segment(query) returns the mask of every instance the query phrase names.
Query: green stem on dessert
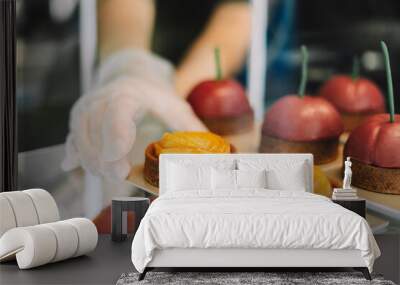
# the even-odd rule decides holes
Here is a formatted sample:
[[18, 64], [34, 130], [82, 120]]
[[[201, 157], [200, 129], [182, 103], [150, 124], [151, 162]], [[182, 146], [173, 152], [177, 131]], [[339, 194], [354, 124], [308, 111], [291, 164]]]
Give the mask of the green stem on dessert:
[[354, 56], [353, 60], [352, 73], [352, 78], [353, 80], [357, 80], [359, 76], [360, 72], [360, 62], [358, 56]]
[[384, 57], [384, 60], [386, 72], [387, 81], [388, 95], [389, 104], [390, 118], [390, 122], [393, 123], [394, 121], [394, 101], [393, 88], [393, 84], [391, 72], [390, 61], [388, 49], [385, 42], [383, 41], [380, 42]]
[[307, 80], [308, 72], [308, 52], [306, 46], [302, 45], [301, 47], [302, 61], [301, 80], [300, 85], [298, 91], [299, 96], [302, 98], [304, 97], [305, 93]]
[[222, 72], [220, 56], [220, 51], [219, 47], [216, 47], [214, 50], [214, 56], [216, 72], [216, 80], [221, 80], [222, 78]]

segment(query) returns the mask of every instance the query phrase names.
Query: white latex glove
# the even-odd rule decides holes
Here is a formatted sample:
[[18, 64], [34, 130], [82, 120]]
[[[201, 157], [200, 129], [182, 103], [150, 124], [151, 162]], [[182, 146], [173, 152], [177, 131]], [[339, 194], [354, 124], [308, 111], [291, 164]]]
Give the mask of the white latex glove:
[[206, 127], [202, 123], [195, 115], [186, 101], [175, 94], [174, 81], [174, 70], [168, 62], [154, 55], [142, 50], [127, 50], [111, 56], [100, 66], [95, 86], [91, 91], [81, 97], [73, 106], [70, 116], [70, 131], [66, 143], [66, 156], [62, 164], [63, 170], [71, 170], [80, 166], [93, 174], [113, 179], [122, 180], [128, 176], [131, 167], [128, 155], [134, 145], [136, 137], [136, 127], [140, 120], [147, 111], [152, 113], [173, 130], [205, 131]]

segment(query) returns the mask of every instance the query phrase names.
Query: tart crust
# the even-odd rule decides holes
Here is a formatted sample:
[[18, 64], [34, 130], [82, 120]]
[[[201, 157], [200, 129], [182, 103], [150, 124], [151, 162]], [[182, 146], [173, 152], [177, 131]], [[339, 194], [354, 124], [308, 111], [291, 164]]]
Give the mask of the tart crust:
[[232, 117], [210, 118], [200, 118], [203, 122], [211, 132], [221, 135], [229, 135], [242, 133], [251, 130], [253, 126], [254, 122], [254, 114], [252, 110], [239, 116]]
[[[156, 154], [155, 153], [155, 149], [154, 144], [156, 143], [152, 143], [147, 146], [147, 147], [145, 151], [145, 160], [143, 174], [145, 180], [150, 184], [154, 186], [159, 187], [159, 160]], [[230, 145], [231, 153], [235, 153], [236, 151], [235, 147], [232, 145]]]
[[400, 168], [385, 168], [376, 166], [369, 164], [364, 163], [354, 158], [351, 158], [352, 166], [352, 185], [370, 191], [387, 194], [395, 194], [400, 195]]
[[145, 151], [145, 160], [143, 173], [144, 177], [145, 180], [152, 185], [158, 187], [159, 185], [159, 162], [158, 158], [155, 153], [155, 149], [154, 144], [156, 143], [152, 143], [147, 146], [147, 147]]
[[302, 142], [290, 141], [262, 134], [259, 150], [262, 153], [312, 153], [314, 157], [314, 164], [323, 164], [328, 163], [333, 161], [337, 158], [338, 152], [338, 145], [339, 143], [338, 138], [323, 140], [306, 142]]
[[376, 112], [372, 112], [370, 113], [341, 113], [342, 120], [344, 125], [344, 131], [346, 132], [350, 132], [356, 128], [358, 126], [368, 117], [372, 115], [377, 114]]

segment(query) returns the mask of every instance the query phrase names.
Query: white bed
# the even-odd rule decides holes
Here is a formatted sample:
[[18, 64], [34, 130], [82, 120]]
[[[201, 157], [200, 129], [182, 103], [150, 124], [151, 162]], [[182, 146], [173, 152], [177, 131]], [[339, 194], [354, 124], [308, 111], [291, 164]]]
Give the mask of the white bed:
[[[149, 269], [156, 267], [339, 267], [352, 267], [361, 269], [368, 279], [375, 259], [381, 254], [367, 222], [361, 217], [321, 196], [312, 194], [312, 154], [247, 154], [207, 155], [175, 154], [160, 156], [160, 197], [153, 202], [141, 223], [132, 243], [132, 261], [137, 270], [142, 273], [141, 280]], [[268, 185], [262, 188], [221, 188], [216, 189], [215, 182], [211, 188], [203, 183], [208, 179], [204, 174], [207, 167], [229, 172], [233, 169], [238, 169], [243, 174], [266, 170], [266, 180]], [[190, 180], [190, 173], [185, 171], [192, 168], [201, 169], [198, 175]], [[187, 183], [194, 184], [188, 188]]]

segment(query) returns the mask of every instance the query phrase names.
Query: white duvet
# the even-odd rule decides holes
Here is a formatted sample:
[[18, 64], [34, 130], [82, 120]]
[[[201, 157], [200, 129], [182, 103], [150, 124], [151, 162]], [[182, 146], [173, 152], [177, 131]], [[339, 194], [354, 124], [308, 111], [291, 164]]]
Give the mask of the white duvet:
[[381, 254], [367, 222], [357, 214], [345, 209], [322, 196], [304, 192], [249, 189], [231, 192], [221, 192], [218, 197], [204, 193], [200, 197], [197, 191], [172, 192], [163, 195], [153, 202], [141, 223], [134, 238], [132, 246], [132, 261], [136, 269], [141, 273], [152, 258], [155, 249], [176, 248], [226, 248], [323, 249], [359, 249], [367, 267], [372, 271], [374, 260]]

